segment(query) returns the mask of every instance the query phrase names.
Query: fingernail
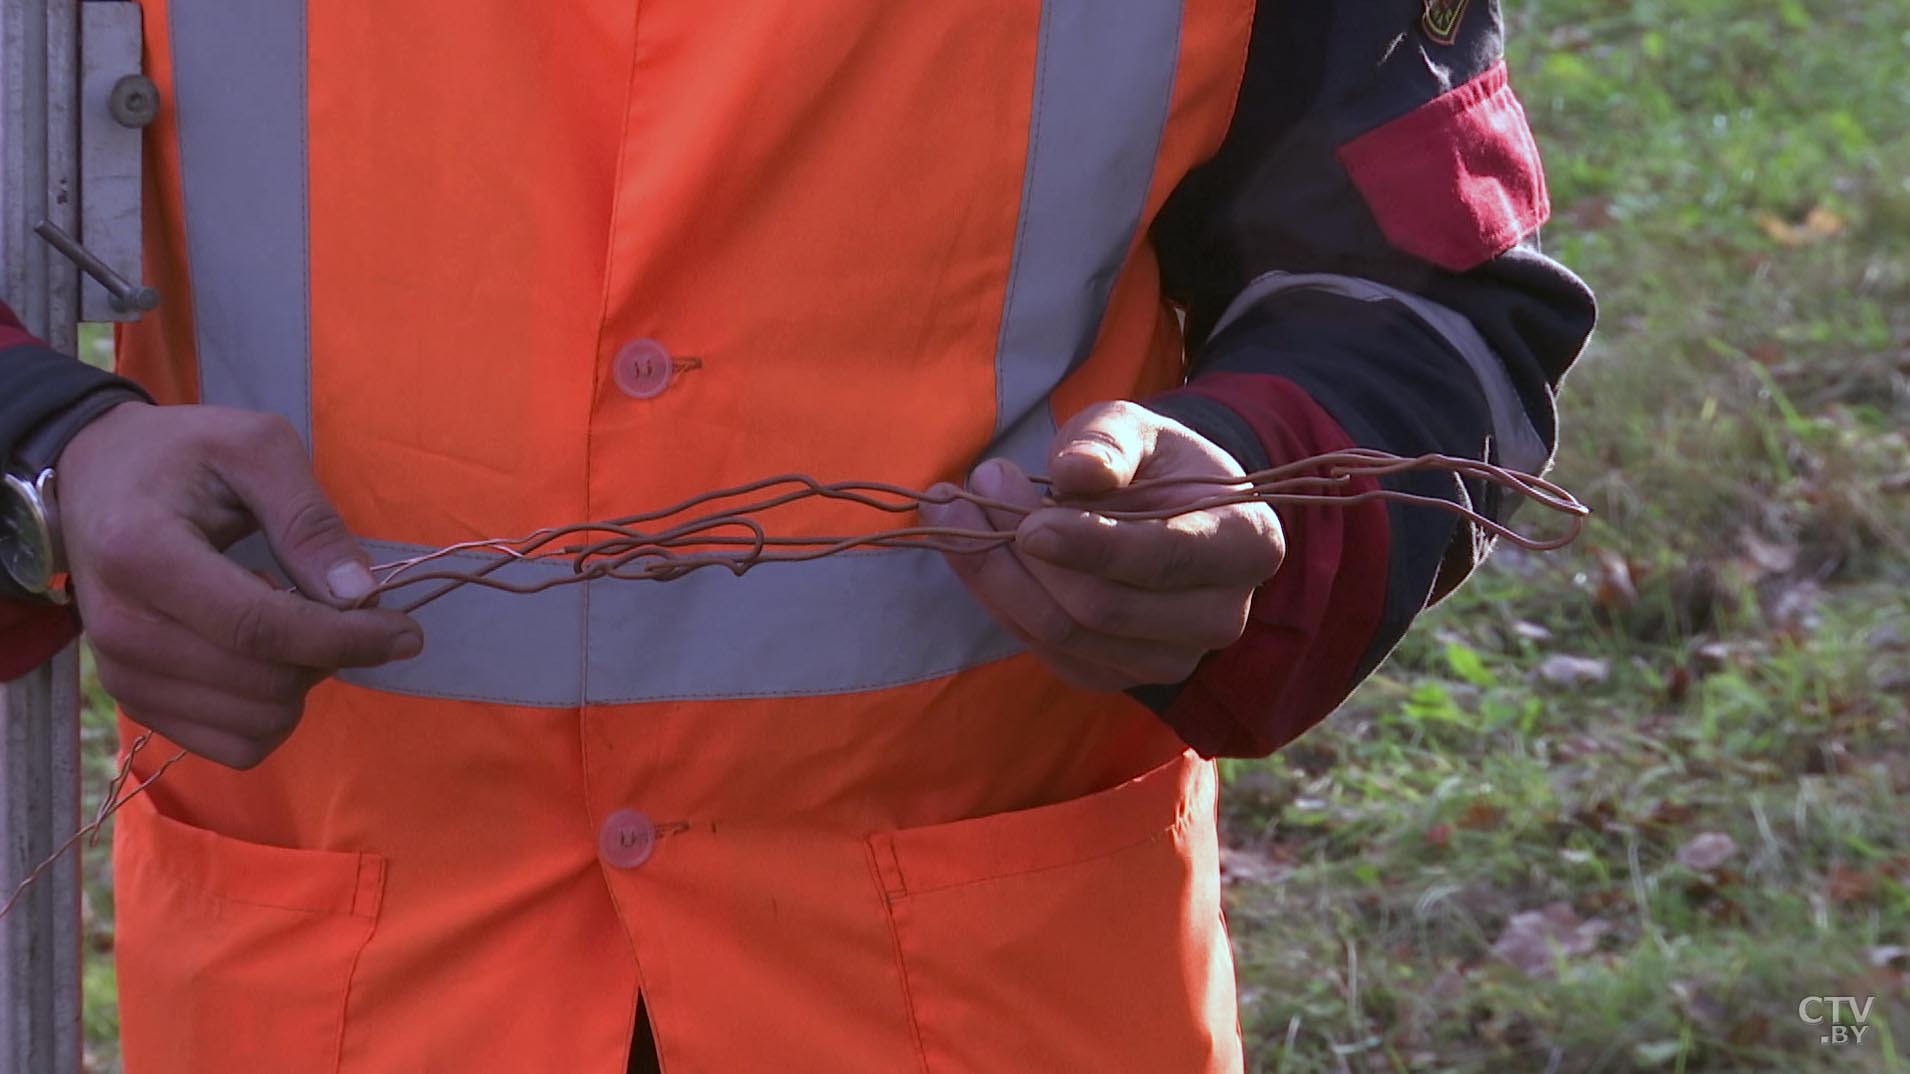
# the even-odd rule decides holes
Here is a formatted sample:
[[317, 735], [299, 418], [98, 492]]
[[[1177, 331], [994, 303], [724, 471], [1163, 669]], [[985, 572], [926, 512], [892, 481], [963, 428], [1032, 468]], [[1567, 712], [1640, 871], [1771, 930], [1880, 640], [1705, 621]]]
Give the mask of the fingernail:
[[944, 482], [935, 485], [926, 490], [924, 499], [917, 509], [918, 516], [924, 525], [936, 525], [947, 516], [950, 510], [949, 501], [953, 499], [959, 490], [954, 486]]
[[326, 574], [327, 584], [334, 598], [343, 601], [355, 601], [365, 597], [376, 585], [374, 577], [365, 565], [356, 561], [345, 561], [334, 566]]
[[972, 474], [970, 480], [971, 491], [988, 498], [998, 498], [1004, 483], [1003, 464], [998, 460], [990, 460], [980, 465]]
[[422, 652], [423, 640], [421, 636], [414, 632], [407, 631], [399, 636], [392, 645], [389, 651], [391, 659], [395, 661], [409, 660], [416, 657]]
[[1067, 453], [1082, 456], [1097, 462], [1111, 471], [1115, 468], [1117, 461], [1112, 451], [1104, 445], [1090, 441], [1082, 441], [1069, 445]]

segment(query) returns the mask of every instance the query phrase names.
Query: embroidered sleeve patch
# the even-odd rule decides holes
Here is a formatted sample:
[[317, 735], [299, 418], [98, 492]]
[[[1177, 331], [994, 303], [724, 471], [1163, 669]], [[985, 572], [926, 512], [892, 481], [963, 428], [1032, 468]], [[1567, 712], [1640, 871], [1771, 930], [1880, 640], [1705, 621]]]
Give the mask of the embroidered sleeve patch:
[[1470, 0], [1425, 0], [1425, 12], [1421, 23], [1427, 36], [1440, 45], [1451, 45], [1456, 42], [1460, 25], [1465, 16]]

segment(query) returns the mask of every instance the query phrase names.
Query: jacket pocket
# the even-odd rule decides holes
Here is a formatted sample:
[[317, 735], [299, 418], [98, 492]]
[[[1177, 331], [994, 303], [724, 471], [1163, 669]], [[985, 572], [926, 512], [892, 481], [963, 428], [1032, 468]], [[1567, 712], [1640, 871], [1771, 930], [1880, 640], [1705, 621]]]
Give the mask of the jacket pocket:
[[1107, 791], [1050, 806], [872, 837], [876, 875], [883, 886], [925, 1072], [932, 1074], [977, 1074], [1006, 1071], [1209, 1074], [1239, 1071], [1242, 1063], [1231, 961], [1220, 909], [1212, 765], [1186, 755]]
[[346, 1001], [355, 964], [375, 925], [385, 880], [385, 859], [375, 854], [292, 849], [249, 843], [181, 823], [158, 813], [149, 798], [141, 795], [122, 809], [115, 835], [117, 958], [125, 1066], [142, 1074], [234, 1074], [269, 1070], [279, 1074], [334, 1074], [338, 1067]]

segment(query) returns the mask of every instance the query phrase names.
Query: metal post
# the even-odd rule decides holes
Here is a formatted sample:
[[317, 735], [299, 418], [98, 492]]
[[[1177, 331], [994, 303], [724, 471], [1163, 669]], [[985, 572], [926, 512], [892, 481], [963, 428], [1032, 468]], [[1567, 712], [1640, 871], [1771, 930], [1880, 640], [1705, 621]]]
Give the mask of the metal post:
[[[77, 351], [79, 271], [36, 237], [31, 229], [43, 218], [70, 234], [78, 233], [78, 64], [79, 0], [0, 0], [0, 289], [0, 295], [49, 345], [71, 354]], [[50, 664], [0, 690], [0, 894], [8, 893], [74, 829], [79, 817], [78, 648], [70, 647]], [[0, 924], [0, 1069], [16, 1074], [77, 1074], [81, 1067], [80, 873], [76, 857], [68, 856]]]

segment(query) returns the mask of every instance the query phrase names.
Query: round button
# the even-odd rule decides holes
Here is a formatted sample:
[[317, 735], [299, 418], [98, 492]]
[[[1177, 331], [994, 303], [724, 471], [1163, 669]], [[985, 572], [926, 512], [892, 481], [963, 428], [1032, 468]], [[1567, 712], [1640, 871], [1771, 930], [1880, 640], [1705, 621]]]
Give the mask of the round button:
[[607, 864], [620, 869], [635, 868], [645, 863], [653, 852], [656, 841], [656, 829], [651, 820], [642, 812], [634, 809], [625, 809], [611, 813], [605, 820], [600, 830], [599, 853]]
[[669, 386], [673, 371], [673, 363], [670, 353], [662, 344], [652, 339], [639, 339], [626, 344], [619, 350], [613, 362], [613, 377], [619, 389], [631, 397], [642, 399], [652, 398], [660, 394]]

